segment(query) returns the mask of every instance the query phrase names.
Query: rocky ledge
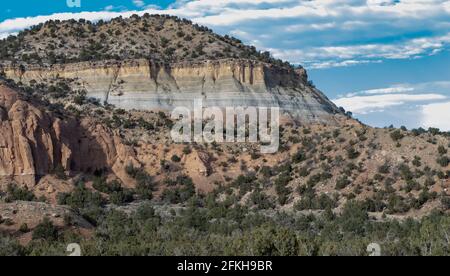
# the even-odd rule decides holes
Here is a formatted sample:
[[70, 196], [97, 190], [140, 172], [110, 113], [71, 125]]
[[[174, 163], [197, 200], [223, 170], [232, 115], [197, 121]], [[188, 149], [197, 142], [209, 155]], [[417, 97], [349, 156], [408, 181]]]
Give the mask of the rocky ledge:
[[334, 114], [339, 113], [339, 109], [321, 92], [308, 83], [305, 69], [288, 69], [257, 61], [238, 59], [231, 59], [197, 62], [188, 62], [168, 64], [164, 65], [147, 60], [138, 60], [87, 62], [46, 66], [5, 64], [0, 67], [0, 71], [8, 78], [26, 83], [34, 80], [38, 82], [47, 81], [58, 78], [74, 79], [73, 85], [75, 89], [85, 89], [90, 96], [128, 110], [132, 109], [145, 110], [159, 109], [169, 110], [176, 106], [192, 107], [194, 98], [202, 98], [205, 107], [212, 106], [224, 107], [229, 106], [256, 106], [269, 107], [278, 106], [283, 111], [306, 123], [313, 122], [329, 122], [334, 121]]

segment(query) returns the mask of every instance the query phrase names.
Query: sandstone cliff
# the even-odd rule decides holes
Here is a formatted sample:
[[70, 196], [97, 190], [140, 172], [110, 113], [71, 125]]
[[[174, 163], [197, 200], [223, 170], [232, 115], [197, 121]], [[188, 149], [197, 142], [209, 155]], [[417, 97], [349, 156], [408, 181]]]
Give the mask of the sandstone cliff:
[[74, 85], [76, 89], [86, 89], [89, 96], [115, 105], [120, 108], [145, 110], [156, 109], [169, 110], [176, 106], [192, 106], [194, 98], [202, 98], [205, 106], [251, 106], [270, 107], [277, 106], [288, 113], [305, 122], [328, 122], [333, 119], [333, 115], [339, 112], [336, 106], [319, 91], [308, 84], [305, 70], [294, 70], [256, 61], [236, 59], [229, 59], [212, 61], [176, 63], [164, 65], [141, 59], [120, 62], [110, 61], [77, 63], [45, 67], [37, 66], [18, 66], [8, 65], [1, 69], [8, 78], [26, 83], [32, 80], [40, 82], [60, 78], [75, 79]]
[[21, 100], [19, 93], [0, 83], [0, 178], [4, 180], [13, 179], [21, 184], [33, 186], [40, 177], [53, 172], [56, 168], [61, 167], [66, 171], [75, 172], [92, 172], [105, 169], [119, 170], [116, 175], [120, 175], [124, 165], [117, 166], [117, 164], [125, 164], [129, 162], [135, 162], [133, 150], [124, 145], [116, 133], [89, 119], [77, 120], [69, 117], [65, 118], [59, 118], [48, 112], [42, 107], [29, 101]]

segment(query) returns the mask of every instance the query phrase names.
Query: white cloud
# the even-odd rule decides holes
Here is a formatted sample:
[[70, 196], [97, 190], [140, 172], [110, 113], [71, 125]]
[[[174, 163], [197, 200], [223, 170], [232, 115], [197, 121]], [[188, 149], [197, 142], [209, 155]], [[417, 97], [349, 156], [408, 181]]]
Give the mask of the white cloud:
[[387, 94], [405, 92], [409, 92], [414, 91], [414, 88], [412, 87], [397, 86], [395, 87], [384, 88], [378, 89], [373, 89], [364, 91], [363, 93], [368, 95], [379, 94]]
[[352, 111], [356, 117], [369, 124], [381, 127], [393, 123], [397, 125], [406, 125], [412, 128], [416, 128], [420, 126], [427, 127], [438, 127], [443, 130], [450, 130], [450, 81], [437, 81], [435, 82], [428, 82], [411, 84], [407, 83], [393, 85], [393, 86], [348, 93], [341, 97], [333, 100], [338, 106], [342, 106], [347, 110]]
[[317, 68], [340, 67], [371, 62], [380, 62], [381, 59], [403, 59], [419, 57], [425, 55], [433, 55], [438, 53], [442, 48], [450, 46], [450, 33], [444, 34], [446, 35], [424, 38], [420, 38], [412, 39], [398, 43], [386, 44], [372, 44], [358, 45], [336, 46], [319, 47], [302, 49], [271, 49], [275, 57], [290, 60], [295, 63], [302, 63], [306, 65], [310, 68]]
[[145, 8], [147, 10], [160, 10], [161, 8], [160, 6], [152, 4], [148, 5], [146, 5]]
[[140, 8], [145, 6], [145, 2], [141, 0], [133, 0], [133, 3], [135, 6]]
[[347, 110], [351, 111], [356, 114], [366, 114], [372, 112], [379, 111], [389, 107], [405, 105], [405, 104], [415, 102], [419, 103], [420, 102], [441, 100], [445, 100], [447, 97], [443, 95], [439, 94], [388, 94], [384, 95], [378, 95], [362, 96], [346, 97], [333, 100], [336, 105], [344, 107]]
[[411, 92], [415, 90], [415, 88], [414, 87], [400, 86], [394, 86], [392, 87], [385, 88], [371, 89], [362, 91], [354, 92], [346, 94], [346, 97], [352, 97], [360, 95], [370, 95], [385, 94], [400, 93]]
[[[300, 59], [296, 59], [298, 60], [293, 63], [301, 64], [308, 68], [309, 69], [321, 69], [337, 67], [347, 67], [357, 65], [373, 63], [380, 63], [383, 61], [379, 60], [355, 60], [349, 59], [351, 60], [335, 61], [321, 60], [313, 61], [309, 61], [305, 60], [302, 63]], [[274, 56], [281, 59], [285, 60], [289, 60], [280, 55], [275, 54]]]
[[436, 103], [425, 105], [423, 105], [421, 111], [422, 115], [421, 120], [421, 125], [424, 127], [436, 127], [442, 130], [446, 131], [450, 131], [450, 102], [446, 102], [442, 103]]

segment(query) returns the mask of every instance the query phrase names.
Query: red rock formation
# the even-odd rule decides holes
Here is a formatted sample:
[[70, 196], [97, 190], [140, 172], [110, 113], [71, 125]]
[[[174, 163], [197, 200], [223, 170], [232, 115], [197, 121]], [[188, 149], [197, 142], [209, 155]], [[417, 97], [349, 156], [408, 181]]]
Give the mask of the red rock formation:
[[53, 171], [56, 167], [61, 166], [68, 172], [92, 172], [103, 169], [110, 169], [120, 177], [123, 173], [123, 168], [130, 163], [137, 164], [133, 149], [123, 144], [118, 134], [90, 119], [77, 120], [73, 118], [57, 118], [40, 106], [20, 99], [19, 94], [12, 89], [4, 85], [0, 85], [0, 178], [10, 178], [30, 187], [36, 185], [36, 179]]

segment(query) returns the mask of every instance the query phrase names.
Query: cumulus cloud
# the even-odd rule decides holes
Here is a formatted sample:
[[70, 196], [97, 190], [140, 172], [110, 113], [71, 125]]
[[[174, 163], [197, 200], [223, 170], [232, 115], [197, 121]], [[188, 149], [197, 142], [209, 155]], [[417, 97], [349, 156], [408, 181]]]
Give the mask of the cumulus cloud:
[[141, 0], [133, 0], [133, 4], [137, 7], [143, 7], [145, 6], [145, 2]]
[[433, 55], [439, 53], [442, 49], [450, 46], [450, 32], [444, 35], [426, 38], [417, 38], [404, 41], [400, 43], [386, 44], [379, 43], [375, 44], [316, 47], [301, 49], [271, 49], [276, 57], [290, 60], [295, 63], [302, 63], [311, 68], [317, 68], [342, 67], [359, 64], [370, 63], [377, 63], [384, 59], [401, 59], [414, 58], [426, 55]]
[[450, 131], [450, 100], [449, 102], [439, 103], [428, 104], [421, 107], [421, 114], [422, 112], [421, 121], [421, 125], [424, 127], [436, 127], [442, 130], [446, 131]]
[[450, 81], [438, 81], [434, 82], [430, 82], [411, 84], [399, 84], [389, 87], [373, 89], [348, 93], [332, 101], [337, 105], [345, 108], [345, 109], [354, 113], [356, 117], [367, 123], [378, 126], [385, 126], [386, 122], [413, 127], [423, 126], [424, 127], [437, 127], [446, 131], [450, 130]]
[[407, 104], [414, 102], [420, 102], [436, 100], [442, 100], [446, 99], [446, 95], [436, 94], [388, 94], [386, 95], [356, 96], [352, 97], [346, 97], [334, 100], [335, 104], [353, 112], [357, 114], [366, 114], [372, 112], [383, 110], [390, 107], [402, 105]]

